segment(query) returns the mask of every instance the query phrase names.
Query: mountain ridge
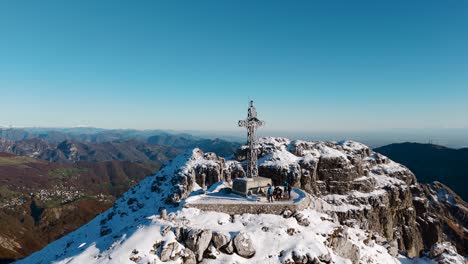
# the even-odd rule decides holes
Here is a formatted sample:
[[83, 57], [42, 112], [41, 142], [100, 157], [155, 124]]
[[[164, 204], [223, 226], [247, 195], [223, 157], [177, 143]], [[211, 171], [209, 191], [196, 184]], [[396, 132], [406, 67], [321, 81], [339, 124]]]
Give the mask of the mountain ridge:
[[374, 150], [387, 156], [411, 169], [417, 176], [419, 181], [425, 183], [429, 183], [433, 181], [439, 181], [456, 191], [456, 193], [466, 200], [468, 197], [468, 191], [465, 186], [468, 186], [468, 169], [465, 165], [468, 161], [468, 148], [454, 149], [442, 146], [430, 144], [425, 144], [406, 142], [404, 143], [398, 143], [376, 148]]
[[[444, 231], [437, 212], [430, 207], [431, 203], [446, 203], [441, 200], [444, 196], [453, 206], [458, 205], [441, 184], [440, 190], [429, 189], [437, 194], [444, 193], [438, 199], [429, 202], [423, 186], [417, 183], [413, 174], [406, 168], [371, 150], [362, 144], [351, 142], [307, 142], [276, 138], [260, 139], [260, 170], [262, 175], [271, 177], [274, 182], [283, 180], [288, 175], [292, 175], [294, 187], [306, 190], [314, 197], [315, 202], [309, 209], [295, 213], [296, 217], [272, 215], [249, 215], [231, 216], [221, 213], [205, 212], [183, 207], [186, 196], [200, 195], [199, 190], [221, 180], [225, 181], [242, 175], [243, 147], [237, 154], [238, 160], [229, 161], [210, 153], [204, 153], [198, 149], [177, 156], [172, 162], [165, 165], [156, 175], [146, 178], [127, 192], [113, 207], [84, 226], [18, 263], [45, 263], [53, 260], [59, 263], [153, 263], [161, 260], [194, 263], [202, 259], [212, 258], [211, 262], [233, 262], [246, 263], [254, 261], [277, 263], [344, 263], [364, 261], [368, 263], [396, 263], [400, 260], [408, 263], [412, 260], [402, 255], [419, 256], [419, 249], [428, 252], [413, 261], [427, 261], [431, 258], [437, 261], [464, 260], [446, 240], [450, 238]], [[230, 249], [209, 246], [212, 234], [228, 232], [227, 243], [233, 243], [236, 254], [230, 255]], [[378, 217], [374, 223], [365, 220], [373, 216], [375, 209], [386, 217], [393, 215], [393, 220]], [[269, 247], [263, 247], [272, 236], [280, 236], [282, 244], [271, 243]], [[158, 212], [162, 207], [167, 210], [169, 220], [164, 220]], [[435, 237], [424, 233], [425, 228], [436, 230]], [[250, 248], [240, 248], [235, 239], [240, 240]], [[244, 255], [245, 250], [258, 253]], [[410, 221], [417, 221], [419, 225], [413, 225]], [[279, 227], [273, 223], [282, 223]], [[361, 218], [363, 212], [367, 217]]]

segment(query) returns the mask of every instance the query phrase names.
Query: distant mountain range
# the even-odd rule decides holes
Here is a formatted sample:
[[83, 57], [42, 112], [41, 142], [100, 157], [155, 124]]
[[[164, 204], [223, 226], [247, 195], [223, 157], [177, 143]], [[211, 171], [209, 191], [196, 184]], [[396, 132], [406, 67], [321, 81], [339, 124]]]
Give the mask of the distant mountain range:
[[85, 142], [104, 142], [120, 140], [137, 140], [146, 141], [146, 139], [152, 136], [164, 135], [171, 136], [182, 137], [190, 139], [196, 139], [192, 135], [184, 133], [178, 133], [161, 130], [144, 130], [122, 129], [105, 129], [89, 127], [65, 128], [0, 128], [0, 138], [2, 138], [14, 141], [25, 140], [29, 139], [40, 138], [52, 143], [58, 143], [67, 140]]
[[393, 160], [406, 166], [415, 174], [420, 182], [427, 183], [435, 181], [440, 181], [451, 188], [461, 197], [465, 200], [468, 200], [468, 148], [457, 149], [453, 149], [437, 145], [430, 144], [408, 143], [400, 143], [385, 146], [374, 149], [375, 151], [387, 156]]
[[157, 131], [119, 130], [95, 130], [89, 129], [85, 130], [79, 129], [69, 133], [67, 130], [53, 131], [13, 129], [0, 129], [0, 152], [3, 152], [38, 158], [43, 160], [59, 162], [74, 162], [83, 160], [90, 161], [124, 160], [129, 161], [147, 161], [164, 160], [190, 148], [198, 147], [206, 151], [215, 152], [220, 156], [231, 155], [241, 144], [239, 143], [218, 139], [204, 139], [184, 134], [169, 134], [165, 132]]
[[123, 130], [114, 131], [86, 128], [53, 130], [41, 129], [0, 129], [0, 263], [8, 263], [15, 259], [23, 257], [83, 225], [100, 213], [110, 207], [116, 199], [141, 180], [157, 171], [162, 164], [188, 149], [199, 147], [207, 151], [215, 152], [222, 156], [233, 154], [240, 144], [218, 139], [204, 139], [184, 134], [171, 134], [160, 131], [145, 131]]

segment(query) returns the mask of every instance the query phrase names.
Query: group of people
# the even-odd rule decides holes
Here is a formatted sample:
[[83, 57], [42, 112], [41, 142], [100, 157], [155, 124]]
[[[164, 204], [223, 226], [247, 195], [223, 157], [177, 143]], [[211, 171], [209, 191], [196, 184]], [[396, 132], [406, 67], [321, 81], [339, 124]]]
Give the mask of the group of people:
[[283, 197], [283, 192], [285, 197], [287, 192], [287, 199], [290, 199], [291, 197], [291, 192], [292, 188], [291, 185], [287, 179], [284, 183], [283, 190], [280, 186], [276, 186], [274, 187], [270, 184], [268, 184], [267, 195], [267, 200], [272, 203], [275, 200], [281, 200]]

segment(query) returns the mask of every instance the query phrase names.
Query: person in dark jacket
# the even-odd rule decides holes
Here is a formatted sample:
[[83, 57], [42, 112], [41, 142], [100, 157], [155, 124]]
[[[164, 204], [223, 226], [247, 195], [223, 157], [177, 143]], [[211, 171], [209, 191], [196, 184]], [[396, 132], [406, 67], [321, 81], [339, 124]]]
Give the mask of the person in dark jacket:
[[288, 194], [288, 199], [290, 199], [290, 185], [288, 181], [284, 181], [284, 191], [285, 195], [287, 191]]
[[274, 194], [273, 192], [275, 200], [281, 200], [283, 191], [279, 186], [276, 186], [274, 189]]

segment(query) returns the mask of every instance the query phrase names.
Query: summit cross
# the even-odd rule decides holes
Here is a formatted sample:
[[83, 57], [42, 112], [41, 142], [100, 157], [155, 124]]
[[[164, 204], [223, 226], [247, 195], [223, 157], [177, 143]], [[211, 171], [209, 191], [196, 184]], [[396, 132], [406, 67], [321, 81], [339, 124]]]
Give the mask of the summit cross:
[[258, 119], [257, 117], [257, 113], [252, 101], [250, 101], [250, 105], [248, 109], [248, 115], [246, 120], [240, 120], [238, 123], [239, 127], [247, 127], [247, 142], [249, 149], [247, 153], [247, 178], [253, 178], [258, 176], [258, 167], [257, 163], [258, 159], [257, 147], [256, 145], [257, 141], [256, 136], [256, 129], [261, 126], [265, 125], [265, 122]]

